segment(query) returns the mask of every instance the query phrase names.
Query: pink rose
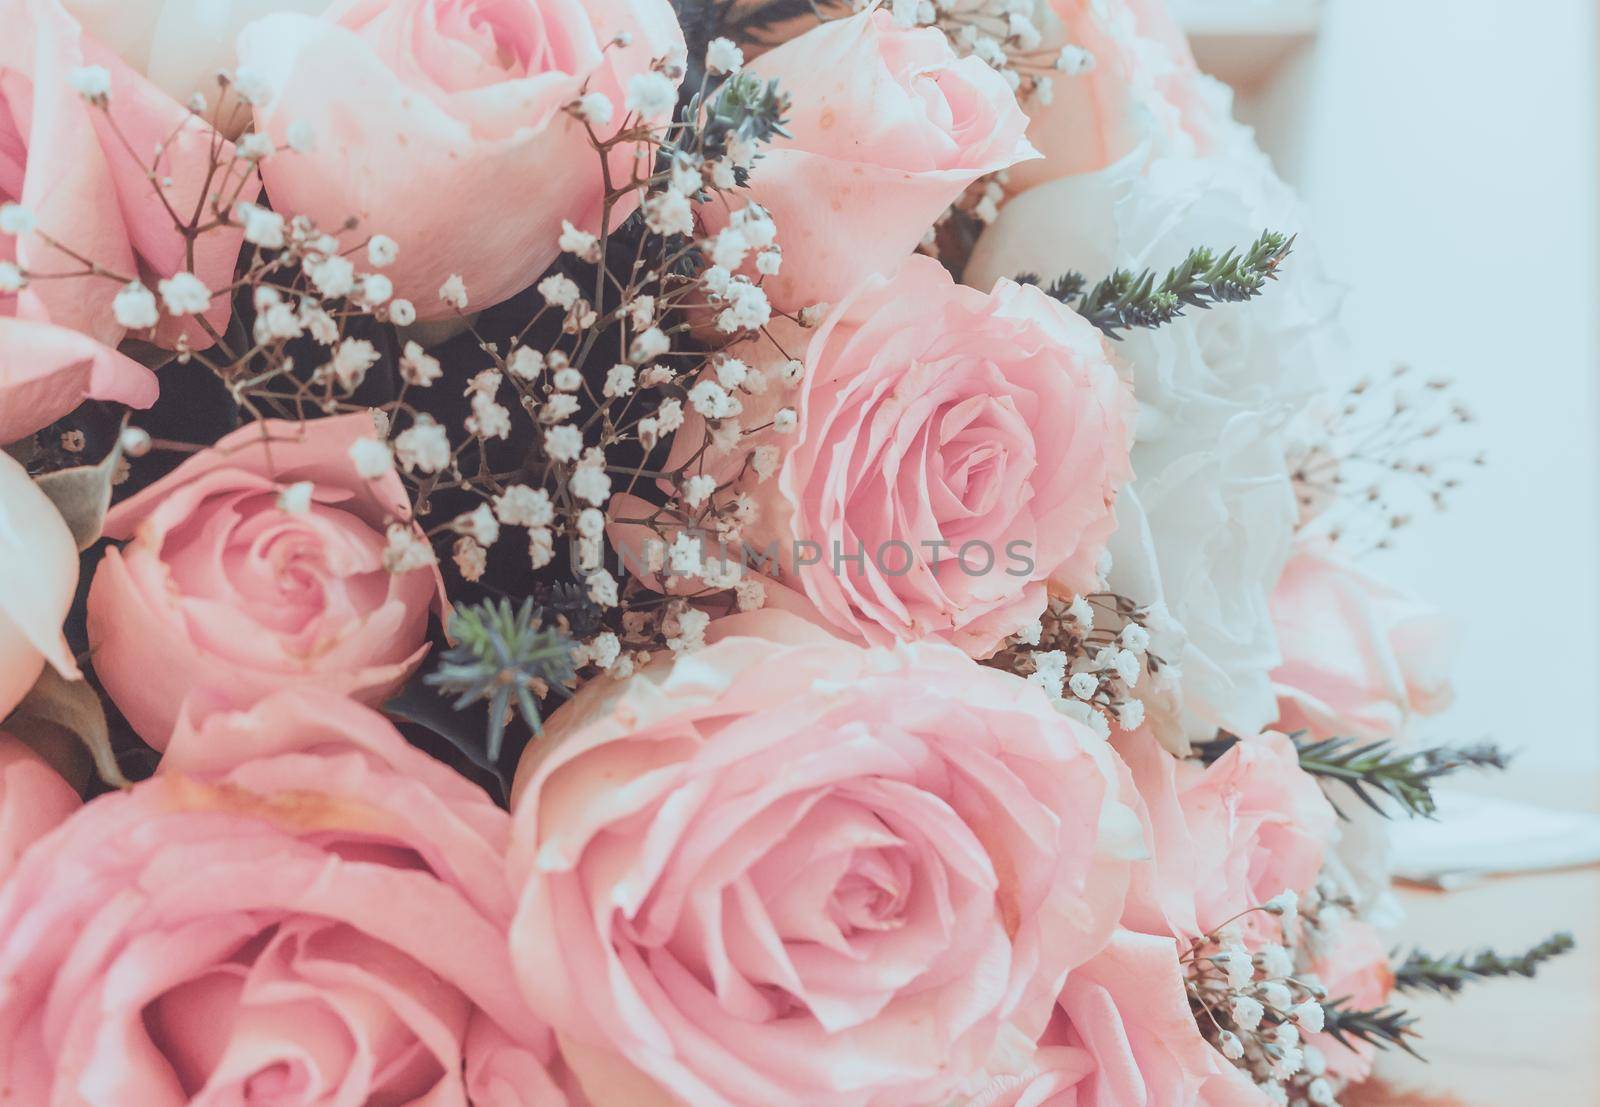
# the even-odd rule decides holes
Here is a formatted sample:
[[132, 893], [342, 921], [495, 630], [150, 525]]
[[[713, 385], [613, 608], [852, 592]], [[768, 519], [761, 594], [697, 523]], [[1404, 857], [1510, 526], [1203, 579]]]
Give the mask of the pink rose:
[[[183, 463], [174, 472], [110, 511], [105, 534], [131, 542], [107, 552], [92, 581], [88, 602], [88, 628], [95, 668], [105, 690], [144, 740], [161, 750], [188, 692], [206, 688], [223, 704], [242, 707], [286, 685], [326, 687], [375, 704], [394, 691], [424, 657], [429, 615], [441, 593], [436, 569], [391, 572], [385, 567], [386, 526], [409, 517], [409, 504], [397, 473], [369, 482], [358, 477], [348, 452], [352, 443], [373, 433], [370, 415], [358, 413], [301, 424], [272, 420], [246, 425]], [[303, 512], [287, 510], [279, 499], [300, 482], [310, 483], [309, 504]]]
[[510, 819], [469, 781], [410, 746], [379, 714], [324, 692], [294, 692], [269, 698], [249, 712], [181, 722], [156, 777], [88, 804], [24, 856], [0, 895], [0, 1104], [367, 1103], [565, 1107], [548, 1071], [554, 1042], [518, 996], [505, 944], [514, 902], [501, 865]]
[[[624, 106], [629, 82], [662, 57], [683, 55], [683, 37], [667, 0], [341, 0], [320, 18], [285, 12], [251, 23], [239, 37], [239, 59], [271, 85], [271, 100], [256, 109], [262, 129], [284, 144], [297, 124], [309, 127], [315, 143], [309, 151], [276, 156], [263, 166], [269, 196], [277, 210], [307, 215], [331, 233], [352, 216], [360, 221], [354, 241], [380, 232], [400, 243], [399, 259], [387, 270], [398, 296], [413, 300], [420, 320], [447, 318], [454, 311], [437, 296], [448, 276], [461, 275], [475, 309], [499, 303], [531, 284], [557, 256], [563, 218], [589, 232], [599, 232], [607, 181], [583, 123], [566, 109], [582, 94], [603, 95], [612, 104], [615, 122], [593, 128], [603, 140], [640, 120]], [[639, 167], [636, 143], [623, 142], [609, 153], [610, 186], [623, 190]], [[635, 199], [627, 192], [612, 210], [613, 226], [631, 211]], [[618, 34], [631, 35], [631, 46], [612, 45]]]
[[68, 414], [86, 399], [120, 402], [139, 409], [151, 406], [158, 394], [157, 378], [150, 370], [83, 334], [47, 323], [0, 317], [0, 444], [18, 441]]
[[[737, 478], [758, 509], [743, 539], [760, 552], [774, 547], [786, 580], [836, 633], [871, 644], [940, 637], [976, 657], [988, 656], [1015, 630], [1040, 616], [1050, 588], [1068, 594], [1093, 590], [1098, 560], [1114, 527], [1113, 502], [1127, 479], [1133, 400], [1105, 358], [1099, 333], [1076, 314], [1035, 288], [1001, 280], [990, 295], [954, 283], [937, 261], [912, 256], [892, 278], [874, 277], [833, 311], [810, 339], [798, 396], [774, 385], [745, 404], [793, 405], [799, 419], [792, 434], [765, 431], [748, 442], [782, 450], [775, 475], [763, 480], [742, 467], [745, 451], [707, 457], [704, 468], [724, 480]], [[674, 443], [679, 457], [700, 449], [705, 423], [691, 416]]]
[[[210, 175], [212, 148], [220, 142], [220, 163], [230, 163], [233, 147], [84, 31], [56, 0], [20, 0], [8, 7], [10, 18], [0, 53], [0, 200], [20, 204], [34, 215], [38, 229], [15, 237], [0, 233], [0, 260], [39, 274], [83, 272], [85, 259], [126, 280], [141, 280], [154, 288], [157, 279], [191, 269], [209, 289], [223, 289], [231, 282], [243, 235], [236, 227], [218, 227], [197, 236], [192, 262], [187, 255], [188, 244], [172, 218], [167, 205], [188, 218], [221, 182]], [[111, 306], [122, 285], [103, 275], [31, 280], [18, 293], [0, 293], [0, 314], [59, 324], [114, 346], [124, 334]], [[75, 69], [102, 66], [111, 76], [110, 107], [105, 111], [88, 105], [68, 80]], [[210, 346], [211, 339], [192, 322], [181, 326], [168, 319], [157, 336], [169, 344], [183, 332], [195, 346]], [[218, 331], [225, 329], [231, 308], [226, 297], [218, 297], [206, 317]], [[159, 145], [163, 151], [157, 165], [166, 199], [149, 180], [149, 163]]]
[[78, 552], [72, 535], [58, 511], [17, 462], [0, 449], [0, 579], [5, 585], [0, 588], [0, 720], [7, 716], [28, 693], [48, 662], [69, 679], [80, 676], [72, 653], [61, 630], [76, 591], [79, 569]]
[[[1302, 894], [1314, 885], [1336, 830], [1336, 814], [1315, 779], [1301, 769], [1293, 741], [1275, 732], [1241, 739], [1209, 767], [1196, 760], [1177, 759], [1162, 749], [1147, 727], [1117, 736], [1114, 745], [1131, 772], [1142, 804], [1151, 859], [1136, 866], [1124, 924], [1143, 932], [1188, 937], [1208, 933], [1287, 890]], [[1247, 931], [1259, 931], [1267, 924], [1258, 912], [1241, 920]]]
[[[1340, 922], [1331, 943], [1314, 959], [1312, 969], [1328, 992], [1328, 1002], [1342, 1001], [1342, 1006], [1349, 1010], [1370, 1010], [1386, 1005], [1393, 991], [1394, 977], [1387, 948], [1379, 931], [1371, 924], [1355, 919], [1345, 919]], [[1348, 1037], [1342, 1042], [1326, 1032], [1308, 1037], [1308, 1044], [1322, 1052], [1329, 1075], [1338, 1082], [1358, 1083], [1371, 1074], [1375, 1049], [1372, 1045]]]
[[1368, 740], [1403, 738], [1412, 719], [1444, 711], [1453, 697], [1448, 671], [1455, 652], [1455, 628], [1448, 618], [1330, 554], [1304, 548], [1289, 561], [1271, 599], [1271, 612], [1284, 662], [1272, 674], [1279, 700], [1279, 728], [1286, 731], [1307, 730], [1317, 739], [1336, 735]]
[[654, 664], [624, 683], [594, 682], [554, 714], [518, 770], [510, 867], [522, 894], [510, 941], [520, 981], [533, 1008], [556, 1028], [565, 1055], [595, 1103], [655, 1107], [899, 1107], [935, 1103], [979, 1070], [1007, 1025], [1033, 1036], [1042, 1030], [1064, 975], [1103, 947], [1123, 900], [1130, 813], [1114, 795], [1109, 758], [1089, 730], [1055, 712], [1039, 689], [936, 643], [865, 651], [787, 615], [763, 611], [717, 621], [717, 641], [675, 665]]
[[75, 790], [28, 746], [18, 739], [0, 731], [0, 886], [4, 883], [26, 849], [63, 821], [81, 805]]
[[1052, 72], [1049, 98], [1033, 97], [1026, 103], [1030, 120], [1027, 135], [1044, 157], [1015, 167], [1006, 182], [1017, 193], [1054, 179], [1101, 170], [1121, 160], [1146, 141], [1168, 152], [1207, 155], [1221, 140], [1222, 132], [1232, 127], [1225, 91], [1197, 68], [1184, 35], [1160, 0], [1054, 0], [1043, 8], [1041, 28], [1045, 41], [1040, 53], [1058, 56], [1064, 46], [1078, 49], [1082, 70]]
[[[751, 61], [747, 70], [765, 80], [775, 79], [792, 100], [785, 137], [764, 148], [750, 175], [750, 196], [775, 219], [783, 259], [779, 273], [762, 284], [774, 306], [789, 311], [819, 301], [836, 301], [871, 274], [889, 272], [915, 248], [939, 216], [976, 179], [1036, 155], [1023, 135], [1027, 120], [1001, 75], [976, 57], [957, 58], [944, 34], [935, 28], [897, 29], [888, 11], [882, 9], [824, 22]], [[721, 205], [707, 205], [700, 213], [714, 232], [728, 219]]]
[[1266, 1107], [1271, 1101], [1200, 1036], [1189, 1004], [1176, 944], [1169, 938], [1119, 931], [1103, 953], [1071, 972], [1031, 1065], [1023, 1073], [1001, 1077], [964, 1107], [1207, 1107]]

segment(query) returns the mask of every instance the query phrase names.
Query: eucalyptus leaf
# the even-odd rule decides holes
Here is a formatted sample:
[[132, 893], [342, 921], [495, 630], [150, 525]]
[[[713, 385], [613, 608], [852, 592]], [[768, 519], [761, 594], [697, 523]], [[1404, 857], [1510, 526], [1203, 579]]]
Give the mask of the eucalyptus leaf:
[[90, 754], [99, 776], [107, 784], [121, 789], [131, 784], [121, 771], [112, 748], [106, 715], [98, 694], [90, 684], [82, 679], [70, 681], [62, 677], [51, 666], [46, 666], [39, 679], [5, 723], [8, 732], [13, 728], [37, 735], [41, 730], [30, 724], [42, 723], [65, 730], [76, 738]]
[[111, 499], [113, 481], [122, 457], [121, 436], [106, 457], [94, 465], [82, 466], [45, 473], [35, 478], [35, 483], [52, 501], [67, 523], [80, 552], [91, 546], [100, 538]]

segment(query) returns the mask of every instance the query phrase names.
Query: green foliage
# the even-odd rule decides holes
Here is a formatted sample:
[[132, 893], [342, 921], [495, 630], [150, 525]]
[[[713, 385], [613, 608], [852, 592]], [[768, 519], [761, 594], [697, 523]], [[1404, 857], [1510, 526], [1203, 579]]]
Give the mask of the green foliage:
[[[1159, 327], [1181, 316], [1187, 308], [1207, 309], [1218, 303], [1244, 302], [1259, 295], [1292, 249], [1295, 237], [1265, 230], [1255, 243], [1241, 253], [1232, 248], [1220, 256], [1207, 247], [1197, 247], [1159, 281], [1154, 269], [1138, 273], [1120, 268], [1085, 292], [1088, 280], [1079, 272], [1069, 272], [1045, 288], [1048, 294], [1072, 307], [1111, 338], [1121, 340], [1121, 331], [1136, 327]], [[1037, 283], [1037, 276], [1023, 274], [1016, 279], [1025, 283]]]
[[1429, 991], [1451, 997], [1460, 993], [1467, 984], [1492, 978], [1512, 977], [1533, 978], [1541, 965], [1572, 950], [1576, 943], [1570, 933], [1560, 931], [1518, 956], [1504, 957], [1487, 948], [1476, 953], [1435, 957], [1415, 948], [1395, 970], [1395, 988], [1403, 992]]
[[[1397, 750], [1389, 740], [1363, 741], [1342, 736], [1308, 742], [1301, 731], [1293, 735], [1302, 769], [1317, 777], [1345, 784], [1365, 805], [1388, 818], [1390, 813], [1376, 800], [1376, 795], [1387, 796], [1411, 816], [1432, 817], [1437, 807], [1432, 792], [1433, 781], [1459, 770], [1470, 768], [1505, 769], [1510, 757], [1498, 747], [1488, 743], [1461, 747], [1440, 746], [1414, 752]], [[1207, 764], [1212, 764], [1239, 740], [1224, 733], [1214, 740], [1196, 744], [1195, 753]], [[1338, 803], [1330, 797], [1337, 811]]]
[[515, 612], [505, 598], [467, 606], [458, 604], [450, 618], [448, 632], [456, 644], [444, 653], [437, 670], [424, 678], [425, 683], [457, 696], [456, 711], [483, 700], [489, 702], [489, 720], [485, 743], [487, 759], [492, 763], [499, 757], [508, 713], [514, 701], [523, 721], [537, 734], [542, 724], [538, 700], [546, 693], [564, 694], [576, 674], [572, 656], [577, 644], [561, 629], [544, 625], [544, 609], [535, 606], [530, 597]]
[[1334, 737], [1307, 744], [1298, 743], [1301, 767], [1316, 776], [1342, 782], [1370, 809], [1388, 815], [1372, 793], [1388, 796], [1411, 816], [1432, 817], [1437, 809], [1431, 786], [1437, 779], [1464, 768], [1505, 768], [1509, 758], [1497, 747], [1488, 744], [1464, 747], [1440, 746], [1418, 752], [1398, 751], [1389, 741], [1363, 742], [1348, 738]]
[[1324, 1030], [1340, 1043], [1348, 1046], [1353, 1041], [1363, 1042], [1384, 1050], [1398, 1048], [1416, 1058], [1423, 1059], [1410, 1043], [1419, 1036], [1415, 1028], [1417, 1018], [1400, 1009], [1387, 1006], [1369, 1009], [1354, 1009], [1344, 1006], [1350, 1001], [1346, 997], [1323, 1004], [1324, 1016]]
[[790, 105], [789, 95], [782, 91], [777, 80], [765, 81], [750, 72], [740, 72], [725, 80], [702, 99], [698, 94], [690, 102], [686, 115], [690, 130], [674, 139], [673, 148], [696, 153], [710, 161], [726, 157], [733, 143], [763, 144], [788, 135], [784, 128]]

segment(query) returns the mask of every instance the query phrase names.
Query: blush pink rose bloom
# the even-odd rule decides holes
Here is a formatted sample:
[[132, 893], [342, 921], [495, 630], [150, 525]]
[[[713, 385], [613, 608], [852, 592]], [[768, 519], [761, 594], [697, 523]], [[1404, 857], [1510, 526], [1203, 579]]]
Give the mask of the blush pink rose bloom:
[[593, 1102], [641, 1107], [905, 1107], [935, 1103], [981, 1069], [1002, 1031], [1038, 1035], [1066, 974], [1104, 946], [1121, 905], [1136, 826], [1115, 792], [1113, 763], [1090, 731], [1055, 712], [1040, 689], [937, 643], [870, 651], [835, 639], [796, 617], [762, 610], [717, 621], [712, 644], [674, 665], [658, 662], [623, 683], [594, 682], [554, 715], [518, 770], [510, 867], [521, 897], [510, 945], [525, 995], [560, 1036], [563, 1051]]
[[1284, 662], [1272, 674], [1280, 710], [1279, 730], [1306, 730], [1317, 739], [1337, 735], [1371, 741], [1404, 737], [1412, 720], [1445, 710], [1454, 696], [1448, 673], [1455, 654], [1456, 632], [1452, 620], [1331, 554], [1304, 548], [1288, 562], [1271, 599], [1271, 612]]
[[1269, 1107], [1268, 1098], [1200, 1036], [1189, 1004], [1176, 943], [1172, 939], [1125, 931], [1119, 931], [1105, 950], [1070, 974], [1031, 1064], [1020, 1073], [1000, 1077], [963, 1107]]
[[157, 1105], [192, 1103], [471, 1104], [475, 1107], [566, 1107], [552, 1079], [553, 1040], [518, 996], [504, 938], [514, 902], [502, 868], [510, 818], [466, 779], [412, 747], [376, 712], [324, 692], [290, 692], [263, 701], [248, 713], [213, 713], [199, 727], [184, 719], [154, 778], [92, 801], [26, 853], [0, 896], [0, 1104], [89, 1103]]
[[[1134, 402], [1105, 357], [1099, 331], [1036, 288], [1001, 279], [989, 295], [955, 283], [933, 259], [912, 256], [892, 278], [874, 277], [835, 309], [809, 339], [798, 396], [774, 382], [765, 395], [745, 400], [748, 413], [759, 403], [793, 406], [799, 419], [791, 434], [766, 431], [747, 441], [782, 451], [775, 475], [763, 480], [743, 468], [744, 453], [709, 455], [702, 466], [722, 479], [735, 479], [758, 508], [744, 540], [761, 551], [777, 544], [785, 580], [835, 633], [870, 644], [938, 637], [982, 658], [1043, 611], [1050, 589], [1070, 595], [1094, 590], [1098, 560], [1114, 527], [1113, 503], [1130, 474], [1129, 451]], [[704, 439], [704, 422], [691, 414], [674, 443], [679, 457], [697, 451]], [[823, 556], [807, 565], [809, 550], [795, 553], [798, 542], [814, 543]]]
[[1048, 99], [1035, 96], [1028, 101], [1028, 137], [1044, 157], [1018, 166], [1007, 175], [1007, 188], [1016, 193], [1057, 178], [1105, 169], [1148, 142], [1166, 152], [1207, 156], [1233, 127], [1226, 90], [1197, 69], [1186, 38], [1162, 0], [1053, 0], [1040, 11], [1041, 54], [1057, 55], [1068, 44], [1088, 53], [1082, 72], [1054, 71]]
[[0, 720], [7, 716], [28, 693], [48, 663], [69, 680], [81, 675], [61, 629], [76, 592], [79, 572], [78, 552], [73, 536], [55, 506], [11, 456], [0, 449], [0, 580], [5, 583], [0, 589]]
[[[0, 49], [0, 201], [19, 203], [35, 216], [37, 230], [18, 236], [0, 234], [0, 259], [41, 274], [81, 272], [85, 264], [61, 250], [63, 246], [108, 272], [155, 287], [157, 280], [191, 268], [208, 289], [222, 289], [231, 282], [243, 237], [238, 227], [219, 227], [197, 236], [192, 267], [186, 256], [187, 242], [167, 211], [167, 203], [187, 218], [206, 196], [212, 148], [218, 142], [223, 165], [232, 160], [231, 144], [128, 66], [107, 47], [83, 31], [57, 0], [20, 0], [8, 6], [9, 21]], [[31, 280], [16, 294], [0, 293], [0, 315], [57, 323], [114, 347], [125, 333], [111, 309], [120, 284], [102, 275]], [[112, 76], [109, 114], [86, 103], [68, 80], [75, 68], [103, 66]], [[183, 333], [197, 348], [211, 345], [210, 337], [190, 320], [180, 324], [168, 319], [154, 337], [170, 345]], [[159, 145], [164, 151], [157, 167], [164, 184], [166, 203], [149, 180], [149, 170], [130, 150], [151, 158]], [[225, 329], [231, 308], [225, 296], [215, 300], [206, 318], [219, 331]]]
[[[1328, 990], [1328, 1002], [1343, 1001], [1342, 1006], [1352, 1010], [1375, 1009], [1387, 1004], [1394, 988], [1394, 978], [1389, 951], [1380, 932], [1369, 923], [1355, 919], [1342, 920], [1331, 942], [1313, 959], [1312, 968], [1315, 975]], [[1307, 1043], [1321, 1052], [1330, 1077], [1339, 1082], [1358, 1083], [1372, 1074], [1375, 1046], [1347, 1037], [1343, 1042], [1326, 1033], [1308, 1036]]]
[[0, 731], [0, 886], [4, 883], [26, 849], [77, 810], [82, 803], [75, 790], [26, 744]]
[[[375, 704], [398, 688], [424, 657], [430, 613], [439, 601], [442, 586], [435, 568], [392, 573], [385, 566], [386, 526], [409, 517], [409, 503], [397, 473], [370, 482], [358, 476], [348, 452], [352, 443], [373, 433], [370, 415], [361, 412], [299, 424], [272, 420], [246, 425], [183, 463], [171, 474], [110, 511], [104, 533], [128, 544], [108, 550], [94, 576], [88, 598], [88, 629], [95, 669], [105, 690], [145, 741], [162, 750], [187, 693], [207, 688], [219, 703], [240, 707], [288, 685], [322, 687]], [[303, 514], [286, 510], [278, 503], [286, 488], [309, 481], [310, 506]]]
[[[751, 173], [749, 196], [774, 217], [783, 258], [779, 273], [762, 282], [772, 304], [785, 311], [840, 298], [871, 274], [888, 272], [913, 251], [938, 217], [975, 179], [1037, 155], [1023, 136], [1027, 121], [1009, 87], [996, 71], [976, 57], [957, 58], [944, 34], [935, 28], [898, 29], [887, 10], [880, 9], [821, 23], [755, 59], [746, 69], [764, 80], [776, 79], [793, 101], [783, 137], [764, 147]], [[709, 230], [718, 231], [728, 217], [721, 205], [707, 205], [700, 212]]]
[[[599, 232], [607, 182], [583, 124], [565, 109], [583, 93], [604, 95], [614, 107], [614, 122], [594, 129], [605, 139], [639, 117], [625, 108], [628, 85], [657, 59], [684, 56], [684, 39], [667, 0], [344, 0], [319, 17], [279, 13], [250, 24], [239, 38], [239, 59], [271, 87], [271, 99], [256, 109], [260, 127], [283, 144], [296, 124], [308, 126], [315, 142], [309, 151], [276, 156], [262, 166], [269, 196], [276, 210], [309, 216], [330, 232], [353, 216], [360, 221], [355, 240], [381, 232], [401, 245], [398, 261], [386, 270], [398, 296], [412, 300], [421, 320], [447, 318], [453, 311], [437, 294], [450, 275], [463, 277], [473, 307], [490, 307], [528, 286], [557, 256], [563, 218], [588, 232]], [[635, 143], [620, 143], [609, 155], [612, 185], [624, 189], [638, 168]], [[613, 227], [633, 209], [632, 193], [613, 208]], [[631, 35], [631, 46], [608, 45], [620, 34]]]
[[[1124, 924], [1138, 931], [1186, 938], [1208, 933], [1287, 890], [1303, 894], [1313, 886], [1336, 833], [1337, 816], [1315, 779], [1302, 769], [1292, 740], [1274, 732], [1241, 739], [1210, 766], [1170, 756], [1146, 728], [1117, 735], [1113, 744], [1132, 774], [1146, 827], [1150, 859], [1136, 864]], [[1240, 920], [1247, 933], [1259, 933], [1270, 924], [1258, 911]]]
[[137, 408], [148, 408], [158, 396], [157, 378], [149, 369], [80, 333], [53, 324], [0, 316], [0, 444], [15, 442], [62, 418], [88, 399], [118, 402]]

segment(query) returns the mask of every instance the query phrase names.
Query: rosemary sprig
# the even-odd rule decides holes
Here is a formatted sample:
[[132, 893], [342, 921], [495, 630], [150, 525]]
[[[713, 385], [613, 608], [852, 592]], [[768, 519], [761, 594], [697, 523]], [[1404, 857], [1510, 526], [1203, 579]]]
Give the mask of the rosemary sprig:
[[[1301, 768], [1317, 777], [1342, 783], [1370, 808], [1388, 818], [1389, 814], [1375, 797], [1375, 793], [1389, 797], [1411, 816], [1432, 818], [1437, 809], [1431, 786], [1440, 778], [1465, 768], [1505, 769], [1511, 759], [1500, 747], [1487, 743], [1458, 747], [1440, 746], [1414, 752], [1399, 750], [1389, 740], [1365, 741], [1344, 737], [1332, 737], [1316, 741], [1306, 741], [1302, 732], [1291, 736], [1297, 746]], [[1238, 739], [1223, 733], [1216, 739], [1195, 745], [1196, 754], [1209, 765], [1231, 749]], [[1344, 816], [1336, 800], [1329, 796], [1337, 812]]]
[[[1156, 271], [1148, 269], [1138, 273], [1120, 268], [1085, 292], [1087, 280], [1081, 272], [1068, 272], [1044, 288], [1047, 293], [1067, 304], [1114, 340], [1121, 340], [1121, 331], [1136, 327], [1159, 327], [1182, 315], [1186, 308], [1207, 309], [1218, 303], [1244, 302], [1259, 295], [1292, 249], [1295, 237], [1267, 230], [1243, 253], [1231, 248], [1220, 256], [1207, 247], [1196, 247], [1158, 283]], [[1018, 275], [1018, 282], [1038, 284], [1037, 275]]]
[[1382, 1050], [1397, 1048], [1420, 1060], [1425, 1060], [1410, 1043], [1420, 1036], [1414, 1028], [1419, 1019], [1403, 1010], [1387, 1006], [1368, 1009], [1348, 1008], [1349, 996], [1323, 1004], [1325, 1031], [1341, 1044], [1350, 1046], [1352, 1041], [1364, 1042]]
[[1447, 996], [1456, 996], [1470, 983], [1493, 978], [1513, 977], [1533, 978], [1541, 965], [1572, 950], [1576, 942], [1570, 932], [1558, 932], [1518, 956], [1504, 957], [1487, 948], [1476, 953], [1435, 957], [1415, 948], [1395, 970], [1395, 989], [1404, 992], [1432, 992]]
[[529, 598], [514, 612], [508, 599], [456, 606], [449, 620], [449, 635], [457, 643], [443, 654], [438, 669], [424, 678], [425, 683], [458, 696], [454, 706], [457, 711], [484, 699], [490, 703], [488, 728], [485, 741], [488, 760], [492, 763], [499, 757], [510, 706], [514, 699], [523, 720], [537, 734], [542, 727], [538, 699], [549, 692], [564, 693], [576, 674], [572, 654], [577, 645], [563, 630], [543, 625], [543, 611]]

